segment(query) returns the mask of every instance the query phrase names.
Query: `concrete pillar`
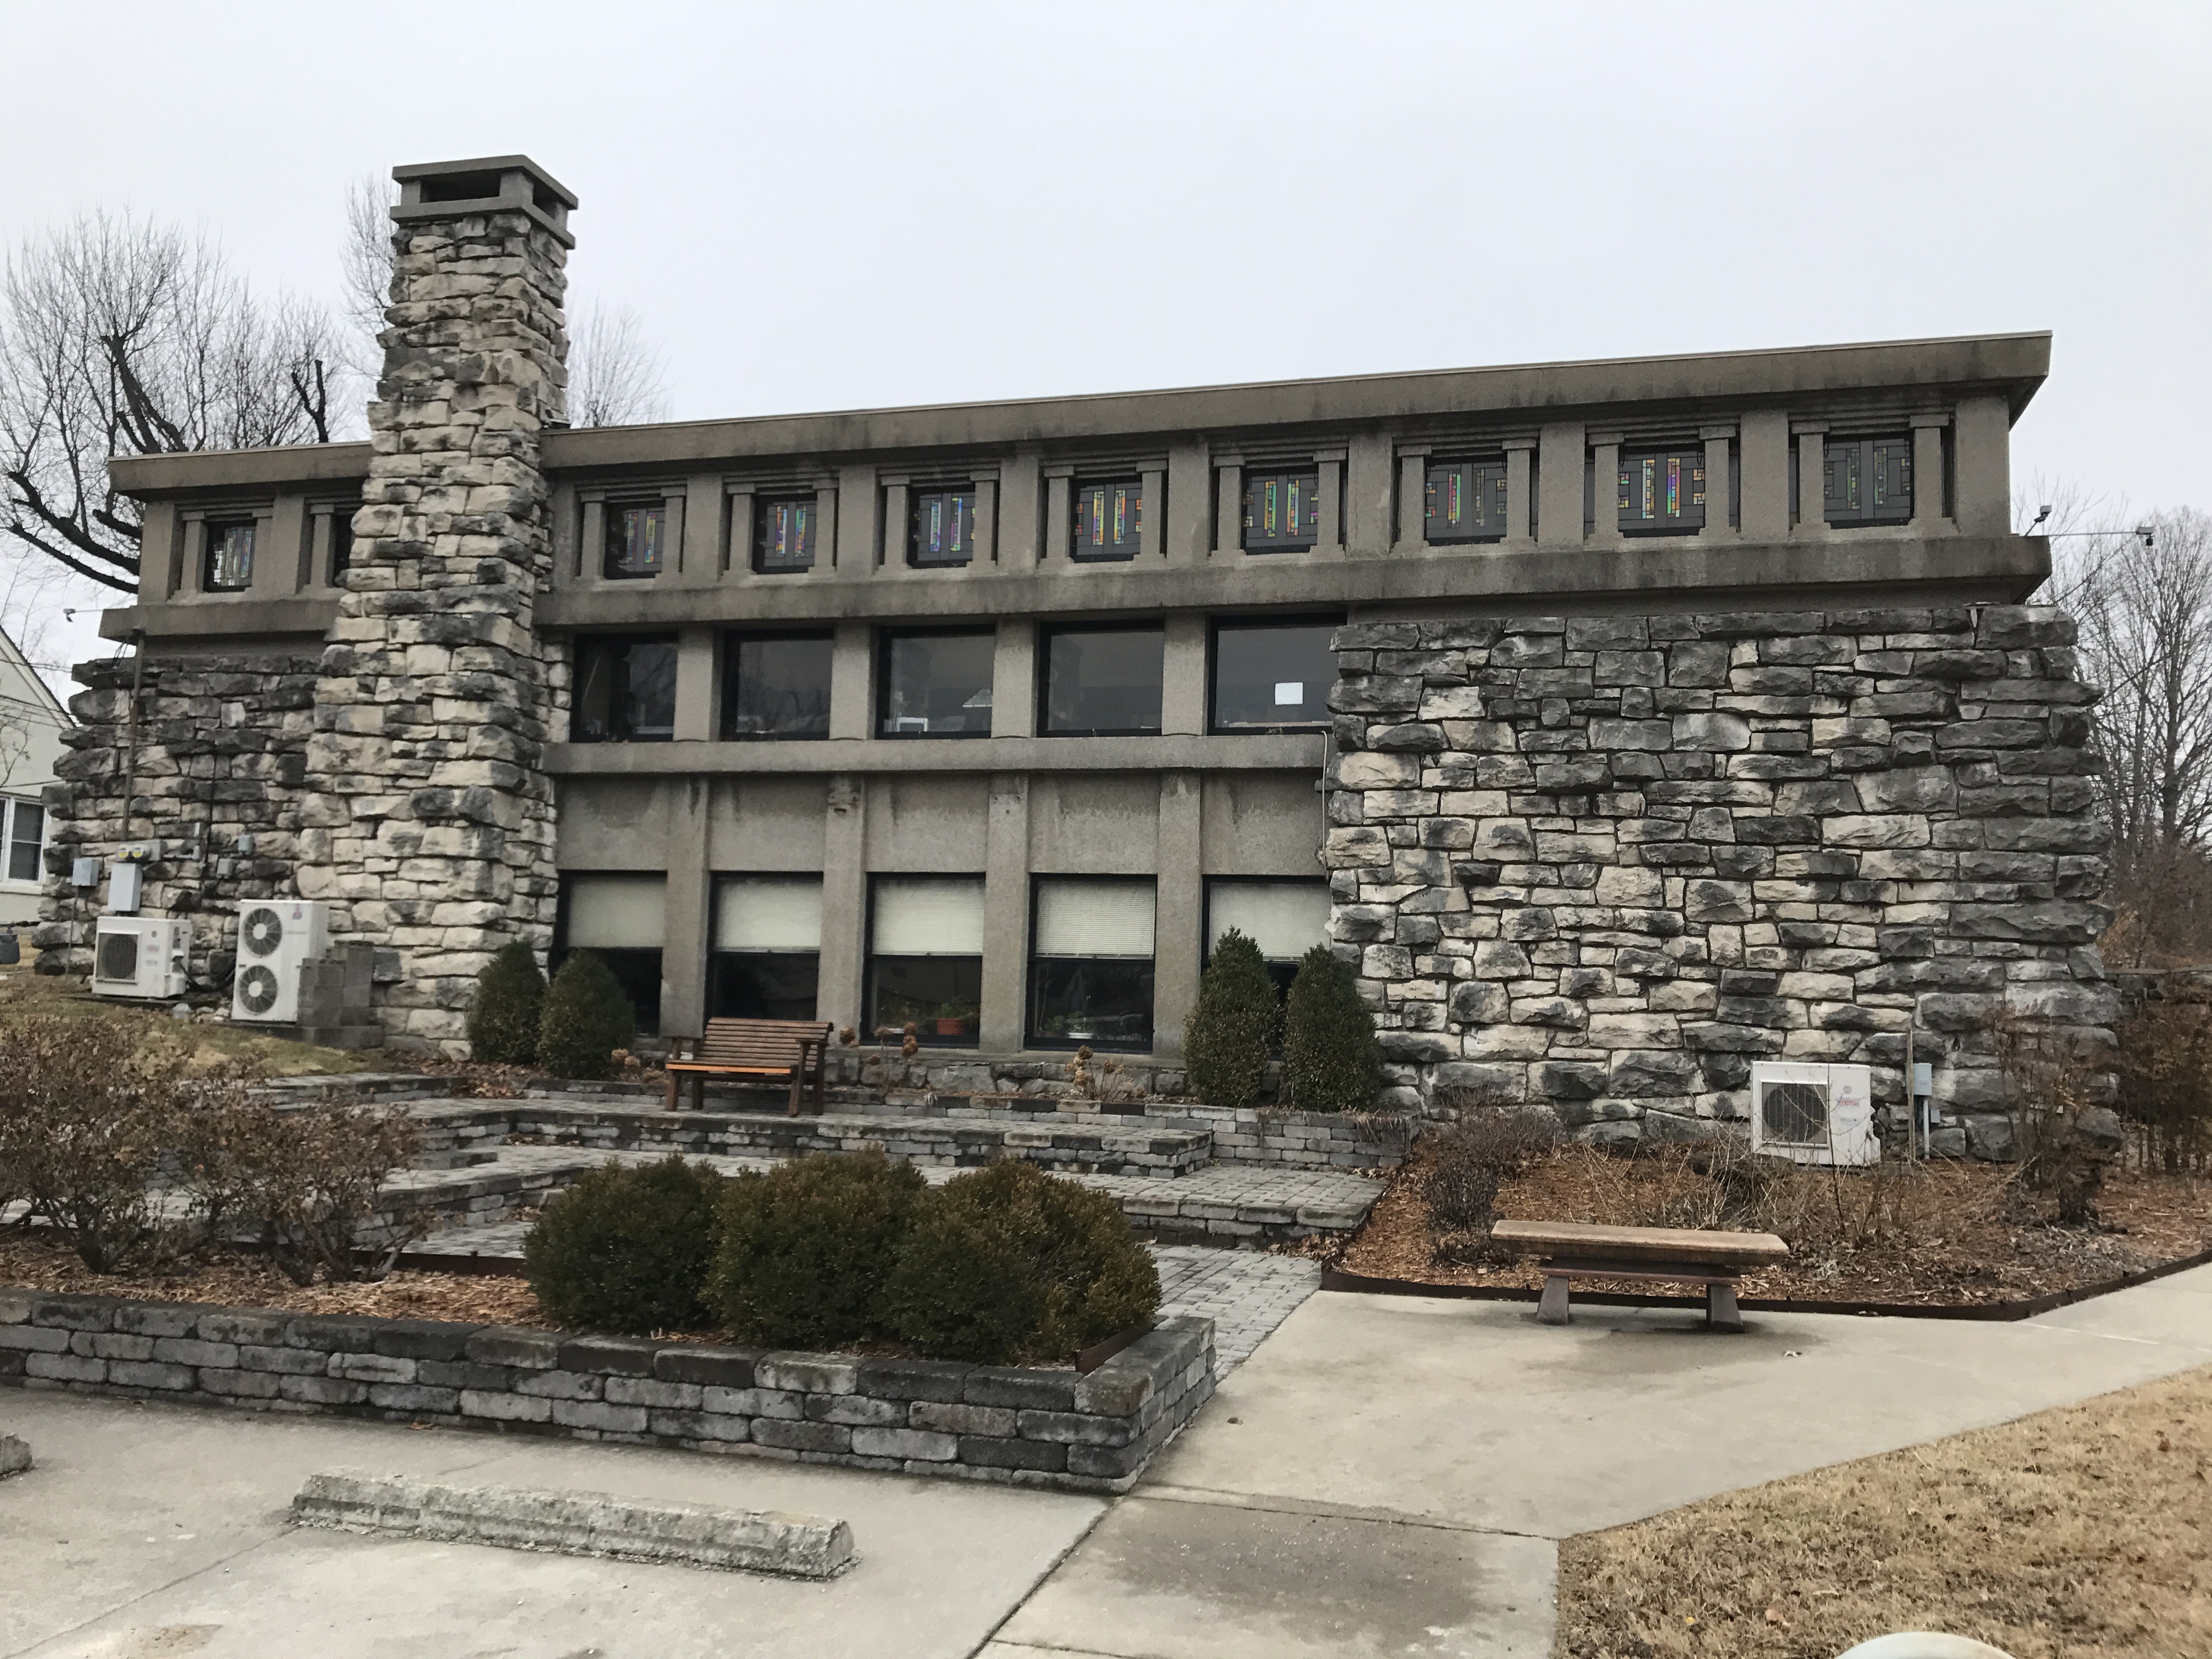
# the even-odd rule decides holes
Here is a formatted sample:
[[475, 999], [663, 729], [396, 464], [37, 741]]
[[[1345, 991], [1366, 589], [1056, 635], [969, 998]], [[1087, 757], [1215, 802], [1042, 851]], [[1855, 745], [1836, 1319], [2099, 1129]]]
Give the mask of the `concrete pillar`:
[[1738, 534], [1729, 518], [1731, 448], [1735, 429], [1731, 424], [1701, 428], [1705, 477], [1704, 538], [1711, 540], [1734, 540]]
[[1594, 479], [1590, 513], [1591, 527], [1588, 533], [1591, 545], [1618, 546], [1622, 544], [1618, 507], [1618, 483], [1621, 437], [1616, 433], [1592, 433], [1588, 440], [1594, 459]]
[[866, 464], [844, 466], [838, 474], [836, 537], [834, 562], [841, 577], [848, 580], [866, 578], [875, 572], [880, 543], [880, 506], [875, 467]]
[[1167, 471], [1161, 467], [1146, 468], [1141, 474], [1143, 522], [1138, 556], [1140, 562], [1150, 563], [1164, 558], [1166, 550], [1165, 521], [1165, 504], [1167, 495]]
[[875, 720], [872, 691], [873, 630], [865, 623], [847, 622], [837, 624], [833, 632], [830, 720], [830, 733], [832, 739], [866, 740], [872, 732]]
[[662, 1034], [670, 1036], [696, 1037], [703, 1032], [711, 902], [708, 823], [712, 785], [708, 778], [696, 775], [668, 780], [664, 787], [666, 860], [662, 961]]
[[1992, 536], [2007, 534], [2011, 525], [2008, 446], [2009, 411], [2006, 398], [1999, 396], [1961, 398], [1955, 410], [1952, 460], [1957, 472], [1950, 490], [1959, 531], [1963, 534]]
[[1045, 511], [1041, 561], [1062, 565], [1070, 562], [1073, 537], [1073, 505], [1074, 482], [1071, 470], [1058, 469], [1044, 479]]
[[1425, 448], [1400, 453], [1398, 463], [1399, 478], [1396, 503], [1396, 520], [1394, 530], [1394, 546], [1405, 552], [1419, 552], [1425, 546], [1425, 485], [1428, 451]]
[[685, 627], [678, 630], [676, 700], [672, 736], [678, 741], [707, 741], [718, 735], [719, 684], [719, 635], [712, 627]]
[[1793, 533], [1800, 537], [1824, 537], [1828, 533], [1823, 509], [1825, 479], [1825, 422], [1793, 421], [1790, 424], [1795, 446], [1799, 501]]
[[723, 481], [718, 473], [690, 477], [684, 484], [681, 514], [682, 538], [678, 558], [679, 585], [687, 587], [711, 586], [722, 579], [728, 535], [728, 505]]
[[1155, 933], [1154, 1054], [1176, 1059], [1182, 1055], [1185, 1024], [1198, 994], [1202, 954], [1203, 880], [1201, 872], [1202, 775], [1188, 769], [1162, 774], [1158, 824]]
[[1580, 548], [1583, 540], [1583, 482], [1585, 455], [1584, 428], [1579, 423], [1546, 423], [1539, 438], [1538, 514], [1536, 537], [1540, 546]]
[[269, 516], [257, 518], [256, 545], [249, 590], [255, 598], [285, 597], [297, 592], [301, 585], [303, 554], [307, 542], [308, 525], [305, 496], [289, 495], [278, 496]]
[[1148, 526], [1156, 515], [1156, 507], [1164, 505], [1157, 514], [1161, 524], [1161, 553], [1172, 564], [1189, 564], [1202, 562], [1207, 556], [1214, 530], [1212, 502], [1213, 471], [1206, 445], [1200, 442], [1175, 446], [1169, 453], [1164, 505], [1147, 501]]
[[827, 779], [817, 1004], [817, 1017], [841, 1028], [851, 1026], [865, 1042], [870, 1035], [862, 1026], [862, 992], [866, 946], [867, 884], [866, 861], [866, 780], [851, 774], [835, 774]]
[[1208, 635], [1206, 617], [1197, 612], [1170, 612], [1164, 623], [1163, 648], [1162, 730], [1163, 735], [1202, 735], [1206, 732], [1208, 711], [1207, 683]]
[[[1506, 541], [1510, 544], [1525, 544], [1532, 538], [1532, 528], [1534, 440], [1509, 439], [1505, 442], [1508, 487]], [[1417, 501], [1414, 511], [1421, 510], [1422, 504]]]
[[1039, 677], [1044, 671], [1038, 661], [1039, 644], [1036, 624], [1030, 617], [1003, 618], [998, 625], [994, 650], [991, 735], [994, 737], [1031, 737], [1036, 734]]
[[1943, 429], [1948, 422], [1948, 416], [1937, 413], [1913, 416], [1911, 422], [1913, 447], [1913, 523], [1932, 530], [1946, 518], [1947, 489], [1943, 437]]
[[1325, 452], [1316, 459], [1320, 531], [1315, 551], [1343, 553], [1346, 543], [1345, 451]]
[[1022, 1048], [1024, 1041], [1029, 910], [1029, 778], [1023, 773], [994, 774], [991, 778], [985, 854], [985, 917], [979, 1044], [985, 1053], [1008, 1053]]
[[1349, 443], [1345, 465], [1344, 505], [1346, 551], [1356, 556], [1379, 556], [1389, 553], [1394, 538], [1395, 482], [1392, 474], [1392, 438], [1387, 434], [1367, 434], [1355, 438]]
[[1242, 457], [1218, 456], [1214, 458], [1215, 489], [1215, 524], [1212, 545], [1216, 555], [1222, 557], [1242, 553], [1243, 510], [1242, 511]]
[[1044, 556], [1040, 544], [1042, 514], [1041, 452], [1034, 447], [1024, 446], [1002, 466], [998, 489], [997, 560], [1009, 572], [1024, 572]]
[[1747, 542], [1771, 543], [1785, 539], [1789, 533], [1789, 469], [1791, 464], [1787, 414], [1779, 410], [1759, 410], [1746, 414], [1740, 425], [1741, 507], [1741, 535]]

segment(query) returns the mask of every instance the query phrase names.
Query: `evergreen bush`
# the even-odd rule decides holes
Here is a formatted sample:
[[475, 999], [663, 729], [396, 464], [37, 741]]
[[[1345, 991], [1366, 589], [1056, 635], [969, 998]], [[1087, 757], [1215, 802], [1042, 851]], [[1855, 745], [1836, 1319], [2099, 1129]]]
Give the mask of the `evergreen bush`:
[[926, 1185], [918, 1170], [873, 1150], [861, 1153], [814, 1155], [780, 1165], [763, 1174], [744, 1173], [731, 1182], [721, 1203], [720, 1243], [708, 1293], [710, 1303], [741, 1337], [778, 1346], [827, 1346], [866, 1340], [883, 1333], [882, 1291], [894, 1265]]
[[635, 1015], [629, 998], [605, 963], [590, 951], [577, 950], [568, 951], [545, 994], [537, 1038], [537, 1062], [554, 1076], [564, 1079], [604, 1079], [616, 1072], [615, 1050], [630, 1048], [635, 1042]]
[[548, 985], [530, 945], [518, 941], [503, 947], [481, 973], [468, 1015], [468, 1032], [473, 1059], [485, 1063], [527, 1065], [536, 1060], [540, 1024]]
[[545, 1310], [565, 1327], [640, 1334], [696, 1327], [708, 1321], [702, 1294], [714, 1260], [715, 1214], [725, 1179], [709, 1167], [672, 1154], [662, 1162], [640, 1166], [606, 1165], [592, 1170], [551, 1200], [526, 1237], [525, 1255], [529, 1282]]
[[960, 1176], [921, 1198], [886, 1291], [885, 1305], [892, 1328], [936, 1357], [980, 1363], [1065, 1362], [1082, 1349], [1154, 1315], [1161, 1297], [1156, 1267], [1112, 1199], [1023, 1163], [1006, 1161]]
[[1222, 935], [1202, 975], [1198, 996], [1186, 1027], [1184, 1064], [1195, 1094], [1208, 1104], [1239, 1110], [1255, 1104], [1281, 1014], [1278, 994], [1255, 941], [1233, 928]]
[[1329, 1113], [1371, 1109], [1380, 1085], [1380, 1054], [1373, 1019], [1361, 1002], [1352, 971], [1324, 945], [1316, 945], [1302, 958], [1286, 1000], [1284, 1072], [1290, 1106], [1304, 1110]]

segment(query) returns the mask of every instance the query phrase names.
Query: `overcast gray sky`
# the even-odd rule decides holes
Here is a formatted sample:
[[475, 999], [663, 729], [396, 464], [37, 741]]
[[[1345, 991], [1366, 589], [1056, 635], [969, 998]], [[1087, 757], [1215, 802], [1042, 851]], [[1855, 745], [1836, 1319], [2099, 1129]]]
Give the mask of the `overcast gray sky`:
[[677, 418], [1429, 368], [2045, 328], [2056, 331], [2053, 375], [2015, 432], [2014, 479], [2055, 473], [2141, 508], [2211, 501], [2204, 398], [2212, 377], [2205, 254], [2212, 230], [2212, 6], [2172, 3], [1552, 4], [1306, 3], [798, 5], [23, 4], [0, 7], [0, 240], [11, 243], [95, 206], [129, 207], [204, 228], [259, 283], [336, 294], [341, 196], [349, 179], [403, 162], [526, 151], [581, 197], [573, 271], [580, 292], [633, 307], [666, 356]]

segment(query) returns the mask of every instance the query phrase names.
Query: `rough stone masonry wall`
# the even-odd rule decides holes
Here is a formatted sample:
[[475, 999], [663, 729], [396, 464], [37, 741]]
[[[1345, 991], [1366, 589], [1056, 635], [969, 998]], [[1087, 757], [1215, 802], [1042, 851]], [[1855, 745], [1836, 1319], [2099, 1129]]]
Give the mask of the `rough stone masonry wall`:
[[1759, 1057], [1871, 1064], [1877, 1101], [1901, 1103], [1905, 1032], [1917, 1006], [1917, 1057], [1936, 1062], [1936, 1096], [1954, 1119], [1939, 1146], [1997, 1153], [2007, 1141], [1986, 1019], [2000, 1004], [2071, 1029], [2086, 1045], [2106, 1044], [2116, 1006], [2094, 941], [2106, 923], [2106, 829], [2092, 813], [2091, 690], [2075, 678], [2073, 622], [2054, 609], [1990, 608], [1375, 623], [1341, 629], [1325, 860], [1332, 873], [1334, 945], [1358, 969], [1391, 1063], [1391, 1104], [1437, 1108], [1439, 1085], [1487, 1086], [1514, 1100], [1546, 1101], [1595, 1139], [1628, 1139], [1747, 1116], [1749, 1065]]
[[341, 606], [317, 684], [297, 889], [302, 897], [335, 900], [334, 931], [364, 937], [396, 954], [398, 970], [380, 1016], [393, 1044], [465, 1054], [465, 1009], [477, 971], [509, 940], [548, 944], [556, 894], [553, 790], [540, 765], [552, 706], [545, 662], [533, 626], [536, 591], [550, 574], [548, 488], [540, 465], [540, 434], [565, 411], [564, 245], [520, 211], [410, 222], [394, 234], [395, 270], [383, 376], [369, 412], [374, 453]]
[[143, 866], [144, 912], [192, 918], [191, 976], [198, 989], [227, 984], [234, 958], [234, 915], [238, 900], [289, 896], [301, 830], [301, 801], [319, 664], [313, 657], [255, 655], [148, 662], [143, 671], [135, 777], [129, 762], [133, 661], [128, 658], [93, 661], [74, 671], [85, 689], [70, 700], [78, 725], [62, 737], [67, 748], [47, 798], [56, 825], [46, 854], [48, 882], [34, 938], [42, 973], [89, 973], [94, 919], [104, 908], [104, 888], [77, 889], [68, 881], [74, 859], [83, 854], [110, 861], [125, 845], [159, 841], [162, 852]]

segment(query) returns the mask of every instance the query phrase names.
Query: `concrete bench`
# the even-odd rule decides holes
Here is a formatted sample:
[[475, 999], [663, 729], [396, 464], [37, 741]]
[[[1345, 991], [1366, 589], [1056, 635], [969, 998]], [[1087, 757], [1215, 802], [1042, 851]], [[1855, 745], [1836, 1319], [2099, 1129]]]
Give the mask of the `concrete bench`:
[[1507, 1220], [1496, 1223], [1490, 1234], [1494, 1242], [1538, 1257], [1546, 1279], [1539, 1306], [1539, 1320], [1550, 1324], [1569, 1323], [1569, 1285], [1574, 1278], [1644, 1280], [1700, 1284], [1705, 1288], [1708, 1326], [1716, 1329], [1741, 1331], [1742, 1324], [1735, 1293], [1735, 1283], [1743, 1272], [1788, 1258], [1790, 1247], [1778, 1237], [1765, 1233]]

